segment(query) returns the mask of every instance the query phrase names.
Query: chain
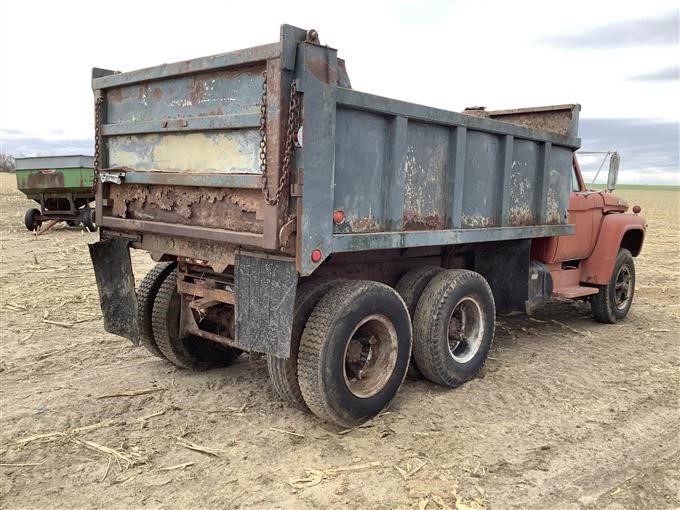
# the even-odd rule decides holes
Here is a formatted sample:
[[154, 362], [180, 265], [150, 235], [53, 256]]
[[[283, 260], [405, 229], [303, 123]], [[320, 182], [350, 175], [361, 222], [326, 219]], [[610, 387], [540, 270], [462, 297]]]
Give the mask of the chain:
[[94, 171], [92, 189], [93, 193], [96, 193], [97, 184], [99, 177], [99, 172], [101, 169], [101, 115], [104, 102], [104, 98], [103, 93], [95, 99], [95, 139], [94, 162]]
[[295, 146], [295, 137], [300, 124], [300, 113], [301, 104], [297, 89], [295, 82], [291, 84], [290, 96], [288, 126], [286, 135], [284, 156], [282, 161], [279, 181], [275, 194], [272, 196], [269, 190], [268, 183], [266, 156], [266, 148], [267, 144], [266, 135], [266, 119], [267, 77], [266, 70], [263, 74], [263, 91], [260, 109], [261, 113], [260, 122], [260, 167], [262, 174], [262, 190], [266, 203], [270, 205], [274, 205], [278, 204], [282, 193], [289, 180], [292, 159]]

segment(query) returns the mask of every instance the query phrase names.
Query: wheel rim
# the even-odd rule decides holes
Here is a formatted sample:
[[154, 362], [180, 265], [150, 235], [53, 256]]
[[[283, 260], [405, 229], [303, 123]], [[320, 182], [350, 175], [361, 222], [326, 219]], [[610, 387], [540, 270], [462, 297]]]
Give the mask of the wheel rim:
[[360, 398], [368, 398], [377, 394], [387, 384], [396, 366], [398, 347], [397, 333], [393, 324], [386, 316], [377, 314], [366, 317], [356, 326], [346, 342], [343, 373], [345, 382], [350, 392]]
[[481, 306], [477, 300], [471, 297], [466, 297], [457, 303], [452, 312], [447, 328], [447, 338], [450, 353], [454, 360], [460, 363], [467, 363], [475, 356], [481, 346], [484, 333], [484, 324], [482, 318], [482, 310]]
[[625, 263], [620, 269], [617, 275], [615, 284], [614, 295], [615, 306], [619, 310], [625, 309], [631, 297], [632, 283], [633, 278], [631, 270], [629, 266]]

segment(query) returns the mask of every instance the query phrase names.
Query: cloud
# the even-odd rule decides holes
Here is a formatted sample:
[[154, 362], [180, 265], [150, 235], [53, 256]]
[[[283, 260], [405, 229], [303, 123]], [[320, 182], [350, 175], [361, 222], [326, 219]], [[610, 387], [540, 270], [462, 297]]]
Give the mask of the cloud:
[[570, 49], [605, 49], [644, 46], [669, 45], [677, 45], [679, 41], [679, 16], [678, 11], [672, 11], [658, 17], [630, 20], [591, 28], [578, 34], [558, 36], [545, 39], [544, 42], [554, 46]]
[[[621, 176], [625, 176], [627, 172], [641, 176], [635, 181], [648, 184], [677, 184], [680, 176], [680, 127], [677, 122], [657, 121], [650, 119], [611, 119], [607, 118], [593, 119], [580, 119], [579, 131], [583, 150], [605, 151], [610, 150], [619, 152], [621, 156]], [[601, 161], [600, 157], [585, 158], [579, 157], [585, 173], [597, 170]]]
[[[6, 153], [16, 157], [28, 156], [57, 155], [78, 154], [89, 155], [93, 154], [94, 147], [94, 143], [92, 139], [47, 139], [33, 136], [21, 137], [22, 136], [10, 137], [2, 136], [0, 143], [0, 152]], [[10, 132], [19, 130], [3, 129], [3, 135]]]
[[680, 80], [680, 69], [677, 65], [650, 72], [629, 77], [628, 80], [633, 81], [653, 81], [657, 82], [672, 81], [676, 81]]

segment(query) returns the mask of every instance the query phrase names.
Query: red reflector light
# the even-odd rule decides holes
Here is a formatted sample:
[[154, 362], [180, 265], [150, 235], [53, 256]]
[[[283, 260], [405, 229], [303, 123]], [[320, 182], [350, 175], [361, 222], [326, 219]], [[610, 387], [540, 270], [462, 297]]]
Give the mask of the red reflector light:
[[334, 224], [338, 225], [344, 222], [345, 218], [344, 212], [341, 210], [335, 210], [333, 214], [333, 220]]
[[641, 207], [639, 205], [635, 205], [632, 209], [632, 211], [636, 214], [640, 213], [641, 211]]
[[321, 260], [322, 256], [322, 254], [321, 250], [318, 249], [314, 249], [311, 254], [311, 258], [312, 262], [317, 263]]

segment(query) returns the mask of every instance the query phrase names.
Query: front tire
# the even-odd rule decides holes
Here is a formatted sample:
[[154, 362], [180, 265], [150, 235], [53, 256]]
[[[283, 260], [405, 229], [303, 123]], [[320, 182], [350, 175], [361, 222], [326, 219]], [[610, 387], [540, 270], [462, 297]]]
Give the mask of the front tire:
[[368, 281], [349, 281], [337, 285], [325, 295], [314, 309], [303, 332], [298, 359], [299, 384], [304, 400], [311, 411], [322, 419], [346, 427], [357, 426], [374, 417], [392, 402], [404, 379], [410, 358], [412, 339], [410, 319], [404, 302], [392, 288], [380, 283]]
[[491, 290], [485, 279], [478, 273], [472, 271], [455, 269], [442, 272], [434, 277], [424, 291], [418, 303], [413, 323], [414, 333], [414, 354], [418, 367], [426, 378], [435, 383], [451, 387], [456, 387], [477, 376], [486, 360], [494, 338], [495, 316], [495, 304]]
[[177, 291], [177, 274], [175, 269], [165, 279], [160, 286], [154, 300], [152, 315], [152, 325], [153, 337], [159, 350], [172, 363], [178, 367], [195, 370], [204, 370], [231, 365], [239, 356], [242, 351], [216, 343], [194, 335], [179, 338], [179, 327], [182, 297]]
[[618, 253], [614, 268], [609, 283], [599, 287], [599, 292], [591, 298], [591, 308], [594, 318], [597, 322], [613, 324], [626, 317], [631, 307], [635, 288], [635, 271], [634, 260], [629, 250], [621, 248]]

